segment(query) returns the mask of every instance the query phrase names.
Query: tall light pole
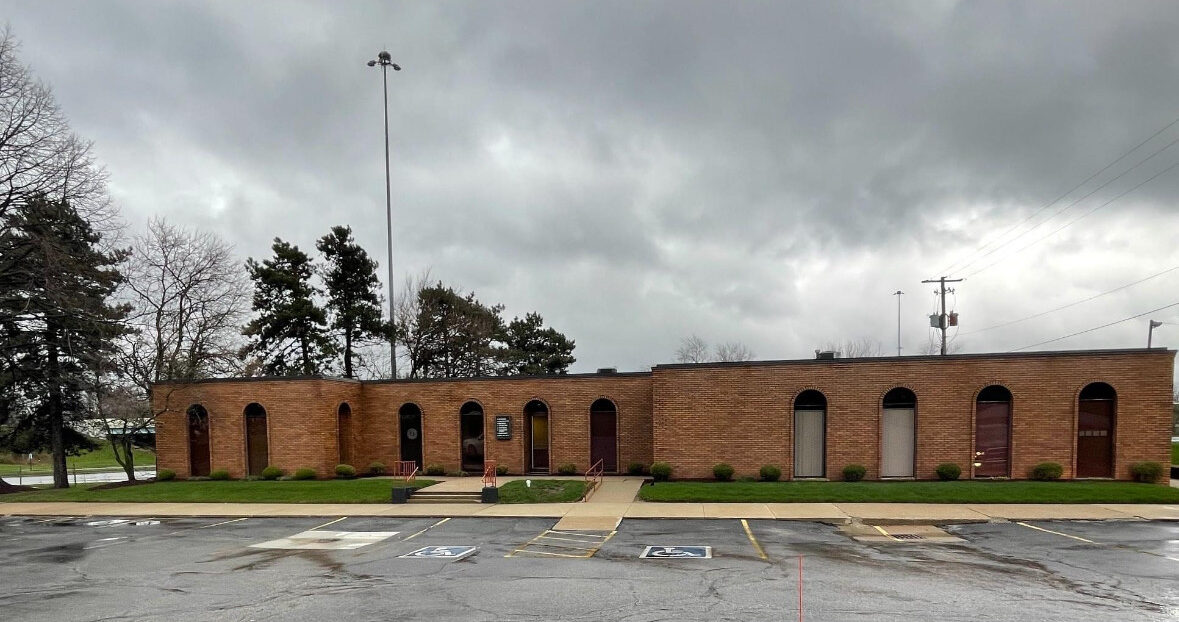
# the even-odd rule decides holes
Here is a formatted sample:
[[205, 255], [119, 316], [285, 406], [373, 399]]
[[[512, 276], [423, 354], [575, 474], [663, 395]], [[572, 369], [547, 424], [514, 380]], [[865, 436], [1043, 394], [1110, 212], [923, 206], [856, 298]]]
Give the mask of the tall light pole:
[[901, 346], [901, 296], [905, 293], [898, 289], [893, 295], [897, 297], [897, 357], [901, 356], [902, 347]]
[[1163, 322], [1159, 321], [1151, 320], [1149, 321], [1148, 338], [1148, 342], [1147, 347], [1148, 349], [1152, 347], [1152, 338], [1154, 329], [1163, 325]]
[[369, 67], [379, 66], [382, 71], [383, 84], [384, 140], [386, 195], [387, 235], [388, 302], [389, 306], [391, 366], [392, 378], [397, 379], [397, 364], [395, 326], [395, 306], [393, 284], [394, 278], [392, 242], [392, 222], [390, 180], [388, 114], [387, 79], [387, 71], [391, 66], [394, 71], [401, 71], [400, 66], [391, 61], [391, 55], [386, 51], [381, 51], [376, 59], [366, 62]]

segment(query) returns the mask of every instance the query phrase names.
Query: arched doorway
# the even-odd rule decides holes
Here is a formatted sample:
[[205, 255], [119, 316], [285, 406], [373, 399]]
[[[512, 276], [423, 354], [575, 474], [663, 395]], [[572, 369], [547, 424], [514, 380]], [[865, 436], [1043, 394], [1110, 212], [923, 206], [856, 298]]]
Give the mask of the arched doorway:
[[1113, 458], [1114, 434], [1116, 419], [1116, 391], [1109, 384], [1098, 382], [1087, 385], [1080, 393], [1078, 407], [1078, 424], [1076, 477], [1113, 477]]
[[603, 471], [612, 473], [618, 471], [617, 450], [617, 408], [612, 400], [601, 398], [592, 403], [590, 410], [590, 460], [591, 466], [601, 460], [603, 464]]
[[338, 463], [343, 464], [352, 465], [352, 456], [351, 452], [352, 438], [351, 411], [350, 405], [346, 403], [341, 403], [338, 408], [337, 418], [338, 422]]
[[1010, 438], [1012, 395], [1007, 388], [997, 385], [991, 385], [980, 391], [976, 399], [974, 477], [1008, 477], [1010, 473]]
[[550, 443], [549, 434], [549, 413], [547, 405], [539, 400], [532, 400], [526, 404], [524, 412], [529, 432], [527, 438], [528, 445], [527, 450], [528, 471], [539, 473], [548, 473], [550, 469], [549, 464], [549, 447]]
[[899, 387], [891, 390], [884, 396], [882, 404], [883, 408], [881, 430], [882, 440], [881, 477], [913, 477], [915, 472], [915, 422], [916, 396], [910, 389]]
[[482, 473], [484, 466], [484, 415], [482, 406], [478, 402], [470, 401], [461, 406], [460, 414], [461, 464], [462, 470]]
[[826, 417], [827, 402], [824, 395], [816, 390], [806, 390], [799, 394], [794, 401], [794, 467], [793, 472], [795, 478], [821, 478], [826, 476], [825, 467]]
[[251, 403], [245, 407], [247, 462], [247, 474], [259, 477], [268, 465], [268, 441], [267, 414], [265, 408], [257, 403]]
[[189, 449], [189, 477], [203, 477], [209, 475], [211, 468], [209, 426], [208, 414], [204, 407], [198, 404], [193, 404], [187, 410], [188, 441]]
[[400, 461], [414, 461], [419, 469], [423, 469], [422, 446], [422, 412], [416, 404], [406, 403], [399, 409]]

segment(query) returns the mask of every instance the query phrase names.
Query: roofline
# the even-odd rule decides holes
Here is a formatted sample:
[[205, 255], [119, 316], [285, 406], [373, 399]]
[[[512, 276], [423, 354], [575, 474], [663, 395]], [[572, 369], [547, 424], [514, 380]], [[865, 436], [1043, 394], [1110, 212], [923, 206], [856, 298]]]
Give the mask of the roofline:
[[521, 375], [442, 378], [408, 378], [363, 380], [319, 375], [289, 376], [250, 376], [167, 381], [155, 383], [151, 386], [160, 386], [175, 385], [179, 386], [205, 384], [243, 382], [265, 382], [269, 381], [296, 382], [319, 381], [352, 383], [364, 385], [371, 384], [409, 384], [439, 382], [502, 381], [519, 380], [591, 379], [596, 378], [633, 377], [651, 376], [651, 371], [643, 372], [593, 372], [569, 374]]
[[930, 362], [981, 359], [1001, 359], [1047, 357], [1091, 356], [1158, 354], [1169, 354], [1173, 356], [1176, 351], [1164, 348], [1126, 348], [1118, 349], [1064, 350], [1022, 352], [940, 354], [926, 355], [895, 356], [819, 359], [815, 358], [725, 362], [680, 363], [660, 364], [655, 366], [653, 370], [667, 370], [719, 367], [750, 367], [807, 364], [907, 362]]

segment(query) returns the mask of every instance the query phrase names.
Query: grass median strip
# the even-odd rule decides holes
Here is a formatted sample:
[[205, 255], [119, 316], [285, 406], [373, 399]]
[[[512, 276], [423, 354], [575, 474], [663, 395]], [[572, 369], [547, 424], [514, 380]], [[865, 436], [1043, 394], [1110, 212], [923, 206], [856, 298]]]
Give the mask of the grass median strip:
[[1109, 481], [1050, 482], [1030, 481], [906, 481], [906, 482], [665, 482], [640, 488], [640, 498], [645, 501], [662, 502], [719, 502], [787, 503], [808, 502], [950, 503], [1179, 503], [1179, 489], [1158, 485]]
[[499, 503], [547, 503], [572, 502], [580, 500], [586, 490], [586, 483], [581, 480], [531, 480], [531, 487], [523, 480], [511, 481], [499, 487]]
[[[159, 482], [95, 490], [93, 485], [81, 485], [65, 489], [44, 489], [0, 495], [0, 502], [109, 502], [256, 503], [389, 503], [393, 486], [406, 486], [404, 481], [387, 479], [357, 479], [351, 480], [273, 481], [185, 481]], [[420, 478], [413, 483], [414, 488], [422, 488], [436, 482]]]

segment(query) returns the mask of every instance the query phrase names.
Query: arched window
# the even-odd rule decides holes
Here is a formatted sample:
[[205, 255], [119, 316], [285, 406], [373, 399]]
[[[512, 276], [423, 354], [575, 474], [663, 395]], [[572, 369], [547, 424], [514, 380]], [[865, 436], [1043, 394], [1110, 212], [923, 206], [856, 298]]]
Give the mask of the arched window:
[[907, 388], [899, 387], [889, 391], [882, 400], [882, 438], [881, 477], [913, 477], [915, 472], [915, 418], [917, 399], [915, 394]]
[[980, 391], [976, 400], [974, 476], [979, 477], [1008, 477], [1010, 473], [1010, 438], [1012, 395], [1008, 389], [999, 385], [991, 385]]
[[346, 402], [339, 405], [337, 413], [338, 455], [338, 463], [352, 465], [352, 460], [351, 448], [352, 442], [352, 433], [351, 410], [350, 405]]
[[617, 430], [617, 409], [613, 401], [605, 398], [599, 398], [592, 403], [590, 409], [590, 466], [596, 465], [600, 459], [604, 471], [613, 473], [618, 471], [617, 451], [618, 447]]
[[460, 409], [461, 464], [464, 471], [482, 472], [484, 464], [484, 414], [482, 406], [474, 401], [467, 401]]
[[187, 420], [189, 455], [189, 477], [201, 477], [209, 475], [211, 462], [210, 453], [210, 441], [208, 413], [204, 407], [198, 404], [193, 404], [187, 410]]
[[268, 440], [267, 413], [264, 407], [257, 403], [250, 403], [244, 410], [246, 429], [247, 471], [249, 475], [260, 476], [262, 472], [268, 465]]
[[529, 432], [527, 437], [528, 449], [528, 470], [532, 472], [548, 473], [550, 469], [549, 460], [549, 411], [547, 405], [539, 400], [532, 400], [526, 404], [524, 412]]
[[800, 393], [794, 401], [794, 477], [798, 478], [815, 477], [820, 478], [825, 476], [826, 409], [827, 403], [825, 396], [817, 390], [807, 390]]
[[1112, 477], [1114, 473], [1114, 435], [1116, 427], [1116, 392], [1112, 386], [1103, 382], [1095, 382], [1084, 387], [1079, 395], [1077, 436], [1077, 458], [1076, 477]]
[[418, 405], [411, 403], [406, 403], [399, 408], [400, 461], [415, 462], [419, 469], [423, 468], [422, 445], [422, 412]]

